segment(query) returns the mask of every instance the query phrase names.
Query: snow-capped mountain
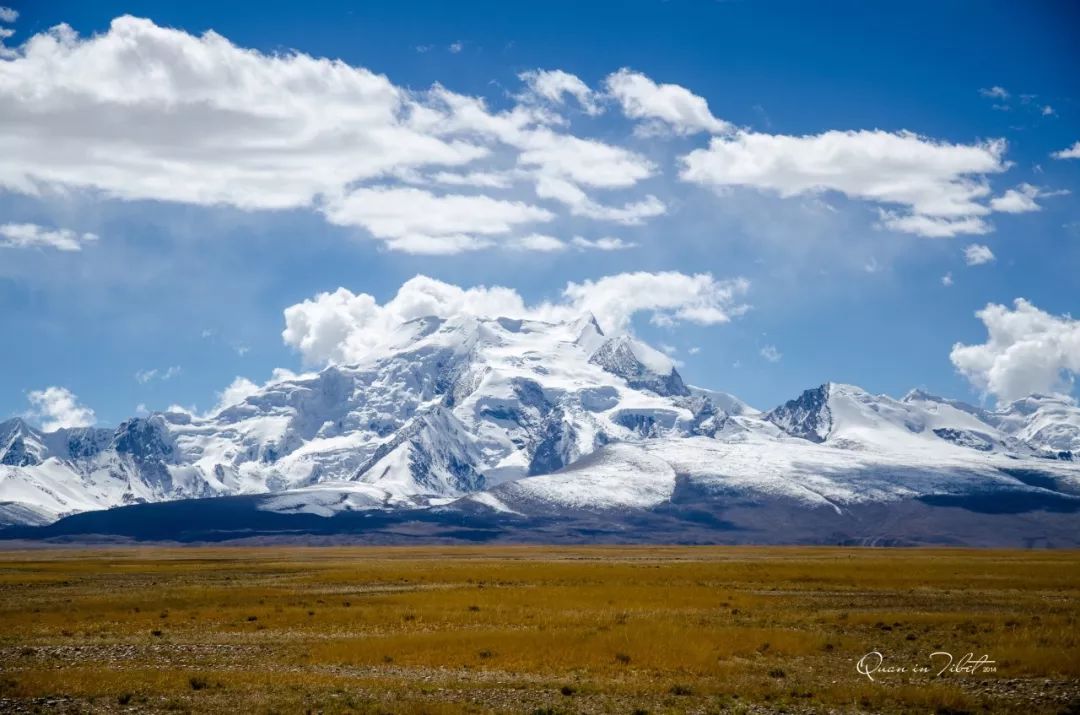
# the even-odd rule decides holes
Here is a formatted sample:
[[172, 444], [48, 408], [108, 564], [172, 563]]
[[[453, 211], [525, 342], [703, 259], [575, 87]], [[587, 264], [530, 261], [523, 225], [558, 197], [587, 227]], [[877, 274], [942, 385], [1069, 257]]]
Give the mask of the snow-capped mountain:
[[281, 515], [408, 514], [410, 519], [491, 520], [653, 514], [768, 504], [845, 515], [873, 505], [950, 503], [988, 495], [1074, 518], [1080, 498], [1080, 464], [1071, 461], [1080, 446], [1080, 409], [1067, 398], [1033, 396], [993, 412], [914, 390], [900, 400], [829, 382], [763, 414], [729, 394], [686, 385], [669, 357], [627, 334], [606, 336], [590, 314], [559, 323], [464, 316], [411, 320], [358, 363], [275, 380], [243, 400], [204, 416], [173, 412], [128, 420], [115, 430], [87, 429], [42, 433], [16, 418], [0, 425], [0, 523], [46, 523], [69, 514], [126, 505], [251, 494], [257, 511]]

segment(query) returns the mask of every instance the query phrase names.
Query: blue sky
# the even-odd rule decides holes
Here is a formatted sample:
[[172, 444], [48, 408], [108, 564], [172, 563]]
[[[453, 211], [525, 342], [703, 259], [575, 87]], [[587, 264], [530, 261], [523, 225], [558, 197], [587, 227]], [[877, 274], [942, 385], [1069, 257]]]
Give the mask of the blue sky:
[[[275, 368], [318, 366], [326, 357], [282, 340], [283, 310], [339, 286], [385, 303], [417, 273], [459, 286], [501, 285], [516, 289], [527, 305], [564, 301], [565, 286], [630, 272], [712, 274], [717, 292], [739, 277], [749, 285], [735, 296], [709, 294], [724, 318], [679, 317], [677, 306], [635, 312], [631, 328], [652, 343], [670, 346], [688, 382], [733, 392], [757, 407], [770, 407], [828, 379], [898, 396], [914, 387], [975, 401], [1011, 398], [1029, 388], [1071, 390], [1080, 310], [1080, 159], [1051, 157], [1080, 141], [1080, 11], [1074, 3], [924, 3], [672, 2], [627, 3], [375, 3], [15, 2], [0, 66], [0, 98], [0, 147], [17, 147], [17, 157], [0, 176], [0, 225], [39, 227], [0, 239], [0, 416], [26, 413], [34, 390], [63, 386], [103, 424], [115, 424], [143, 405], [152, 410], [178, 404], [208, 410], [237, 375], [263, 383]], [[351, 96], [335, 101], [325, 65], [245, 107], [222, 93], [265, 85], [274, 53], [294, 52], [369, 70], [425, 108], [446, 106], [429, 94], [436, 83], [458, 97], [483, 98], [491, 117], [520, 107], [550, 116], [531, 126], [630, 153], [630, 162], [606, 168], [575, 150], [558, 165], [526, 163], [541, 134], [509, 141], [474, 122], [452, 136], [440, 132], [456, 115], [370, 147], [356, 136], [356, 165], [389, 151], [392, 170], [365, 173], [308, 144], [277, 110], [302, 94], [298, 117], [325, 104], [339, 123], [310, 120], [329, 136], [367, 110]], [[384, 216], [384, 189], [405, 203], [419, 191], [444, 204], [448, 196], [491, 198], [423, 238], [395, 227], [410, 216]], [[250, 137], [292, 147], [267, 178], [248, 150], [244, 173], [231, 178], [228, 141]], [[72, 27], [57, 56], [70, 64], [60, 81], [22, 44], [61, 23]], [[546, 97], [522, 73], [556, 70], [578, 77], [589, 94]], [[222, 63], [199, 75], [176, 48], [198, 47], [209, 29], [233, 48], [198, 60]], [[154, 23], [128, 28], [129, 53], [90, 44], [125, 13]], [[503, 187], [431, 182], [439, 172], [500, 174]], [[201, 152], [185, 166], [192, 137], [216, 139], [222, 131], [221, 163]], [[230, 83], [244, 49], [254, 51], [252, 86]], [[945, 211], [930, 205], [937, 189], [980, 208]], [[539, 235], [562, 244], [560, 250], [529, 250], [513, 242]], [[974, 315], [990, 303], [1007, 307], [997, 324]], [[695, 178], [682, 175], [693, 152], [709, 163]], [[635, 83], [620, 94], [609, 80], [624, 67]], [[154, 93], [153, 70], [170, 77], [170, 97]], [[969, 266], [965, 249], [987, 248], [994, 259]], [[607, 251], [585, 243], [613, 237], [630, 247]], [[950, 358], [956, 342], [985, 347], [977, 354]], [[588, 198], [559, 199], [547, 179]], [[686, 93], [665, 104], [661, 85], [676, 85]], [[199, 102], [228, 104], [221, 114], [202, 115]], [[986, 342], [991, 327], [1000, 326], [1006, 345]], [[840, 149], [821, 138], [847, 131], [866, 133], [838, 138]], [[609, 210], [636, 207], [637, 223]], [[284, 207], [267, 206], [280, 184]], [[477, 146], [488, 153], [474, 160], [461, 158]], [[651, 196], [663, 210], [640, 208]], [[747, 165], [732, 170], [736, 149]]]

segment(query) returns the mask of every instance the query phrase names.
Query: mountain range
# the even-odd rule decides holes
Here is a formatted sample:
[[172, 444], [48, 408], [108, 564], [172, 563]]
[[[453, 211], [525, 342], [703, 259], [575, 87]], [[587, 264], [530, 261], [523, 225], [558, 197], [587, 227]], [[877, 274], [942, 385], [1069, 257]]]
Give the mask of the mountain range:
[[914, 390], [898, 400], [834, 382], [816, 387], [765, 413], [729, 394], [686, 385], [670, 357], [628, 334], [606, 335], [589, 314], [559, 323], [466, 316], [410, 320], [357, 363], [276, 379], [241, 400], [202, 415], [170, 410], [128, 420], [115, 429], [87, 428], [41, 432], [17, 417], [0, 426], [0, 538], [74, 540], [94, 538], [193, 541], [244, 539], [352, 540], [387, 543], [423, 540], [934, 544], [1080, 546], [1080, 409], [1070, 397], [1034, 395], [990, 410]]

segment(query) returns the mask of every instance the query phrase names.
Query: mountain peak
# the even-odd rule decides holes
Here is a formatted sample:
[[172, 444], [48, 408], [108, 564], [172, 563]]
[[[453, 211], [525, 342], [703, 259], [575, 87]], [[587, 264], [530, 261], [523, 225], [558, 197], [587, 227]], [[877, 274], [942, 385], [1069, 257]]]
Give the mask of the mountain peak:
[[669, 357], [627, 334], [621, 334], [602, 343], [590, 357], [589, 362], [602, 368], [606, 371], [622, 378], [633, 388], [648, 390], [662, 396], [688, 396], [690, 393]]
[[827, 382], [815, 388], [805, 390], [796, 398], [785, 403], [766, 414], [765, 419], [776, 425], [789, 434], [819, 443], [825, 441], [832, 429], [833, 423], [829, 399], [836, 383]]

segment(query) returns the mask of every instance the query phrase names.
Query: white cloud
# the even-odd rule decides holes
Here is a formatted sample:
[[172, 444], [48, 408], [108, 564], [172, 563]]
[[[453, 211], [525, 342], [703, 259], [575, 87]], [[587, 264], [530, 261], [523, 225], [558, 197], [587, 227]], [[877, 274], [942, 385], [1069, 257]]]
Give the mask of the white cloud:
[[695, 355], [700, 353], [702, 348], [695, 346], [688, 349], [688, 353], [692, 355]]
[[760, 355], [767, 361], [771, 363], [777, 363], [782, 359], [782, 355], [775, 346], [767, 345], [760, 349]]
[[566, 250], [567, 246], [564, 242], [557, 238], [552, 236], [540, 234], [532, 234], [513, 240], [508, 246], [522, 250], [541, 252], [558, 252]]
[[1010, 96], [1009, 92], [999, 86], [993, 86], [989, 88], [983, 88], [979, 90], [980, 94], [985, 97], [1004, 100], [1008, 99]]
[[576, 247], [583, 250], [617, 251], [630, 249], [636, 247], [636, 243], [624, 241], [623, 239], [616, 237], [603, 237], [593, 240], [587, 239], [580, 236], [576, 236], [571, 239], [571, 244]]
[[994, 261], [995, 257], [990, 248], [981, 244], [969, 244], [964, 251], [965, 261], [968, 266], [976, 266], [985, 264]]
[[516, 142], [522, 150], [518, 158], [519, 165], [533, 168], [540, 176], [559, 177], [584, 185], [602, 188], [625, 188], [651, 176], [655, 171], [655, 167], [648, 159], [630, 150], [601, 142], [553, 132], [548, 129], [538, 129], [518, 138]]
[[991, 208], [995, 211], [1007, 213], [1021, 213], [1038, 211], [1042, 208], [1034, 201], [1040, 194], [1039, 188], [1030, 184], [1024, 183], [1013, 189], [1007, 190], [1002, 196], [993, 198], [990, 203]]
[[624, 114], [632, 119], [645, 121], [645, 133], [650, 133], [656, 129], [658, 124], [677, 134], [686, 135], [703, 131], [713, 133], [724, 133], [732, 130], [732, 125], [713, 116], [705, 99], [678, 85], [672, 84], [658, 84], [644, 75], [625, 68], [610, 75], [606, 80], [607, 91], [620, 105]]
[[954, 284], [954, 280], [951, 272], [947, 272], [941, 279], [942, 285], [946, 287], [950, 287]]
[[592, 90], [577, 76], [561, 70], [538, 70], [521, 73], [518, 77], [527, 84], [528, 92], [533, 96], [558, 105], [563, 104], [565, 94], [574, 97], [585, 112], [590, 115], [596, 115], [602, 112], [602, 108], [596, 101]]
[[521, 202], [500, 200], [482, 195], [437, 195], [424, 190], [408, 187], [374, 187], [360, 189], [328, 202], [323, 210], [328, 220], [339, 225], [361, 226], [392, 249], [421, 254], [447, 254], [482, 248], [492, 245], [494, 237], [511, 233], [518, 225], [549, 221], [555, 217], [550, 211]]
[[882, 211], [882, 225], [888, 228], [928, 236], [948, 236], [960, 233], [985, 233], [991, 229], [979, 218], [991, 212], [981, 201], [991, 192], [984, 175], [1004, 171], [1008, 165], [1001, 160], [1006, 146], [1002, 140], [970, 145], [940, 143], [908, 132], [893, 133], [878, 131], [830, 131], [819, 135], [799, 136], [775, 135], [742, 131], [728, 137], [713, 137], [708, 148], [695, 150], [683, 157], [682, 179], [716, 188], [743, 186], [773, 191], [783, 198], [832, 190], [855, 199], [902, 207], [903, 213]]
[[1053, 107], [1049, 105], [1044, 105], [1041, 109], [1041, 114], [1044, 116], [1054, 116], [1056, 113]]
[[1071, 147], [1052, 153], [1051, 156], [1057, 159], [1080, 159], [1080, 141], [1076, 141]]
[[447, 46], [450, 53], [456, 54], [460, 53], [464, 48], [464, 41], [456, 41]]
[[[622, 195], [662, 172], [647, 155], [624, 146], [569, 133], [570, 121], [559, 114], [571, 96], [590, 114], [615, 101], [639, 129], [720, 134], [709, 147], [683, 157], [682, 178], [710, 186], [752, 186], [789, 196], [833, 190], [889, 209], [882, 226], [929, 235], [988, 232], [986, 174], [1004, 170], [1004, 142], [970, 145], [943, 144], [908, 133], [830, 132], [815, 136], [789, 137], [740, 131], [712, 114], [705, 99], [676, 84], [662, 84], [625, 68], [607, 77], [600, 93], [561, 69], [522, 74], [526, 87], [507, 110], [491, 111], [482, 98], [458, 94], [440, 85], [413, 91], [365, 68], [296, 52], [269, 54], [240, 47], [212, 31], [198, 36], [125, 15], [115, 19], [105, 33], [83, 38], [65, 24], [31, 37], [4, 62], [0, 93], [0, 188], [32, 195], [78, 187], [121, 199], [145, 199], [255, 209], [310, 208], [336, 223], [364, 228], [391, 249], [441, 255], [498, 246], [542, 223], [569, 216], [636, 226], [669, 210], [657, 192]], [[516, 194], [511, 201], [488, 197], [485, 192], [510, 190], [529, 183], [535, 190], [537, 204]], [[402, 184], [461, 186], [463, 196], [443, 195]], [[403, 201], [413, 198], [422, 202], [407, 215]], [[617, 201], [601, 195], [618, 189]]]
[[96, 424], [96, 416], [93, 410], [79, 403], [77, 397], [65, 387], [50, 386], [44, 389], [28, 392], [28, 398], [32, 406], [30, 418], [40, 420], [43, 431], [50, 432], [58, 429], [88, 427]]
[[81, 251], [84, 245], [98, 240], [98, 235], [91, 233], [78, 233], [69, 229], [50, 229], [36, 224], [26, 223], [9, 223], [0, 225], [0, 247], [29, 248], [35, 247], [44, 248], [50, 248], [67, 252]]
[[19, 15], [19, 12], [9, 7], [4, 6], [0, 6], [0, 21], [8, 23], [15, 23]]
[[241, 403], [248, 397], [257, 393], [260, 389], [257, 384], [245, 377], [237, 376], [222, 392], [218, 393], [218, 404], [211, 410], [210, 414], [215, 413], [227, 407]]
[[468, 186], [480, 188], [492, 188], [505, 189], [511, 187], [515, 176], [510, 172], [493, 172], [476, 171], [467, 173], [439, 172], [430, 177], [432, 181], [439, 184], [455, 186]]
[[986, 326], [988, 335], [986, 343], [979, 345], [955, 344], [950, 355], [953, 364], [977, 389], [995, 395], [1000, 401], [1010, 401], [1035, 393], [1068, 392], [1072, 387], [1074, 376], [1080, 372], [1080, 322], [1069, 315], [1056, 316], [1042, 311], [1024, 299], [1017, 298], [1011, 311], [1006, 305], [990, 304], [975, 314]]
[[236, 46], [212, 31], [198, 37], [126, 15], [113, 20], [107, 32], [84, 39], [64, 24], [30, 38], [4, 66], [0, 105], [6, 107], [0, 122], [0, 187], [36, 195], [43, 186], [89, 187], [124, 199], [156, 199], [208, 205], [227, 204], [251, 210], [310, 206], [318, 194], [408, 167], [463, 164], [488, 154], [488, 148], [458, 139], [444, 139], [412, 127], [413, 114], [421, 109], [413, 95], [372, 71], [298, 53], [269, 55]]
[[621, 331], [627, 329], [632, 315], [641, 312], [649, 313], [651, 322], [660, 325], [669, 325], [683, 321], [706, 325], [728, 322], [734, 316], [742, 314], [748, 307], [736, 302], [749, 288], [749, 282], [741, 278], [719, 281], [707, 273], [691, 275], [671, 271], [658, 273], [640, 272], [619, 274], [581, 283], [569, 283], [562, 294], [569, 301], [573, 312], [590, 311], [597, 317], [605, 331]]
[[559, 118], [527, 105], [516, 105], [513, 109], [497, 113], [491, 113], [481, 99], [460, 95], [438, 87], [429, 93], [433, 107], [416, 122], [435, 133], [458, 133], [468, 136], [477, 136], [498, 142], [516, 152], [513, 179], [534, 181], [537, 196], [566, 206], [573, 215], [631, 225], [664, 213], [667, 209], [655, 196], [649, 195], [620, 207], [607, 206], [590, 197], [583, 187], [598, 189], [626, 189], [654, 175], [657, 169], [647, 158], [623, 147], [553, 131], [548, 125], [558, 123]]
[[880, 226], [889, 229], [906, 233], [910, 233], [930, 238], [949, 238], [958, 235], [980, 235], [989, 233], [993, 230], [991, 225], [979, 217], [966, 217], [958, 219], [939, 218], [915, 214], [901, 215], [891, 211], [879, 210]]
[[577, 185], [564, 179], [540, 176], [536, 183], [536, 193], [541, 198], [557, 201], [568, 207], [572, 214], [597, 220], [606, 221], [627, 225], [639, 225], [646, 219], [661, 215], [666, 212], [666, 207], [661, 201], [651, 194], [639, 201], [627, 204], [621, 207], [603, 205], [593, 200]]
[[182, 370], [181, 366], [177, 365], [160, 370], [156, 368], [140, 370], [135, 373], [135, 380], [141, 384], [146, 384], [156, 379], [163, 381], [169, 380], [181, 374]]
[[737, 301], [750, 287], [743, 278], [720, 282], [708, 274], [689, 275], [673, 272], [659, 273], [628, 273], [567, 285], [559, 302], [530, 305], [512, 288], [480, 286], [466, 289], [424, 276], [417, 276], [404, 283], [394, 297], [381, 306], [373, 296], [340, 288], [331, 293], [323, 293], [285, 309], [284, 343], [298, 350], [308, 364], [352, 362], [359, 359], [384, 342], [406, 321], [425, 316], [451, 317], [459, 315], [566, 320], [590, 310], [607, 332], [626, 331], [633, 315], [647, 312], [654, 323], [667, 324], [683, 321], [707, 325], [726, 322], [747, 309]]

